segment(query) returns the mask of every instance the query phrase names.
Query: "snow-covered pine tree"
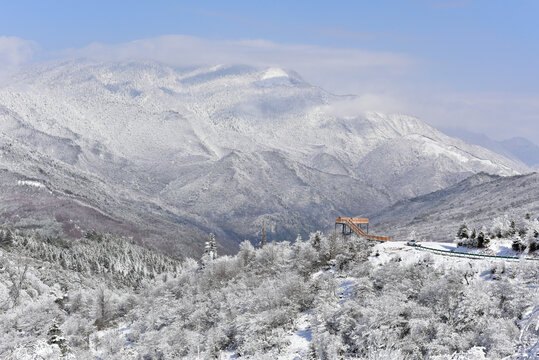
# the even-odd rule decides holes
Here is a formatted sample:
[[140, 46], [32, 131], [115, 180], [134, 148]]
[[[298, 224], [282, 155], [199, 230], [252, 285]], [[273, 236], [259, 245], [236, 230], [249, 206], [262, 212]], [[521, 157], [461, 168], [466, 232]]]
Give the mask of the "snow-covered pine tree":
[[214, 233], [210, 233], [210, 239], [205, 244], [204, 252], [201, 261], [203, 267], [209, 262], [215, 260], [217, 257], [217, 247]]
[[539, 240], [535, 235], [534, 231], [530, 231], [532, 230], [530, 229], [525, 236], [525, 242], [528, 247], [528, 252], [531, 253], [537, 251], [539, 248]]
[[95, 320], [94, 324], [98, 330], [104, 329], [107, 325], [108, 327], [109, 322], [113, 317], [113, 313], [111, 307], [110, 301], [111, 295], [105, 287], [99, 287], [96, 292], [95, 307]]
[[516, 224], [514, 220], [511, 220], [510, 227], [510, 229], [508, 231], [508, 236], [511, 237], [515, 235], [516, 233]]
[[463, 223], [460, 227], [457, 233], [457, 237], [461, 239], [468, 238], [469, 238], [468, 232], [468, 228], [466, 223]]
[[523, 252], [526, 248], [527, 247], [525, 243], [524, 245], [521, 240], [513, 240], [512, 247], [513, 250], [519, 252]]
[[265, 224], [263, 221], [262, 231], [261, 244], [261, 248], [263, 248], [266, 243], [266, 237]]
[[210, 239], [209, 243], [210, 247], [210, 251], [212, 259], [213, 260], [217, 258], [217, 248], [215, 236], [213, 233], [210, 233]]
[[483, 231], [480, 231], [477, 237], [477, 247], [479, 248], [483, 248], [487, 247], [490, 242], [490, 239], [487, 235], [486, 237]]
[[62, 353], [62, 356], [66, 354], [68, 350], [66, 342], [66, 340], [62, 335], [61, 329], [59, 327], [56, 321], [55, 321], [48, 332], [48, 339], [47, 343], [51, 345], [55, 344], [59, 347]]
[[314, 249], [319, 252], [321, 248], [321, 235], [320, 231], [317, 231], [311, 239], [311, 244]]
[[4, 231], [0, 231], [0, 246], [9, 246], [13, 244], [13, 236], [12, 232], [8, 229]]

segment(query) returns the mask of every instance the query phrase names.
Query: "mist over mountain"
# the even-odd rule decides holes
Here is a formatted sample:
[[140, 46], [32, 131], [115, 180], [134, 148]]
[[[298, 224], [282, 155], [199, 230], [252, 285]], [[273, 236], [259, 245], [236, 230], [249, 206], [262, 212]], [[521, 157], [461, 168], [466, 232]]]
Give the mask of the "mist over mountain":
[[[26, 214], [68, 235], [75, 229], [98, 228], [103, 231], [120, 232], [175, 254], [191, 254], [199, 251], [208, 232], [216, 232], [224, 251], [232, 251], [242, 239], [257, 240], [264, 225], [271, 240], [331, 227], [334, 217], [373, 213], [398, 201], [443, 189], [479, 172], [508, 176], [526, 172], [530, 169], [519, 161], [445, 135], [417, 118], [399, 114], [367, 113], [350, 109], [354, 96], [336, 96], [306, 82], [295, 72], [278, 68], [257, 68], [243, 65], [183, 68], [175, 68], [151, 62], [92, 62], [79, 60], [36, 65], [11, 79], [8, 86], [0, 89], [0, 128], [5, 154], [0, 159], [3, 186], [26, 191], [25, 199], [34, 199]], [[93, 221], [81, 210], [59, 216], [53, 209], [62, 198], [80, 209], [92, 209], [96, 217]], [[0, 215], [3, 221], [17, 222], [18, 210], [5, 208]]]
[[535, 169], [539, 169], [539, 146], [535, 143], [527, 139], [520, 137], [516, 137], [504, 140], [498, 141], [491, 139], [485, 135], [472, 132], [461, 129], [451, 128], [441, 128], [441, 131], [450, 136], [456, 137], [466, 142], [478, 145], [510, 158], [518, 160], [530, 167]]
[[531, 167], [535, 169], [539, 169], [539, 146], [536, 144], [524, 138], [520, 137], [517, 137], [505, 140], [500, 142], [504, 148], [508, 151], [515, 157], [524, 163]]

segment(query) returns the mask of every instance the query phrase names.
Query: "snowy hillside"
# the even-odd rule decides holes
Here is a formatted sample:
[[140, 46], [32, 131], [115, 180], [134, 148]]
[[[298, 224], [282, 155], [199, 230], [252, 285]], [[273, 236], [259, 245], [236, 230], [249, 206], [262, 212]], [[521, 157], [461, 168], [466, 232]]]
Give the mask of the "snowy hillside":
[[[37, 230], [44, 236], [62, 236], [77, 239], [90, 229], [134, 237], [136, 241], [150, 246], [158, 246], [170, 253], [186, 255], [198, 254], [200, 250], [197, 244], [171, 241], [177, 237], [188, 238], [205, 235], [200, 230], [189, 224], [180, 215], [175, 214], [160, 206], [147, 197], [126, 197], [123, 192], [94, 174], [83, 172], [66, 163], [52, 159], [16, 140], [0, 135], [0, 211], [2, 222], [26, 230]], [[186, 224], [178, 230], [178, 223]]]
[[506, 216], [515, 220], [522, 218], [528, 213], [535, 214], [539, 212], [539, 173], [508, 177], [501, 177], [480, 173], [452, 186], [442, 190], [407, 200], [403, 200], [370, 216], [375, 223], [376, 228], [398, 239], [407, 239], [413, 229], [419, 237], [444, 242], [453, 241], [459, 225], [465, 222], [471, 228], [475, 228], [479, 231], [483, 226], [489, 227], [494, 219], [499, 216]]
[[0, 357], [22, 359], [141, 359], [274, 359], [289, 360], [312, 359], [328, 360], [339, 359], [534, 359], [539, 355], [537, 285], [539, 266], [533, 261], [475, 260], [437, 255], [408, 246], [402, 242], [375, 244], [352, 236], [344, 237], [314, 233], [306, 240], [272, 242], [256, 249], [248, 242], [243, 242], [236, 256], [222, 256], [199, 264], [190, 259], [181, 263], [119, 239], [92, 233], [77, 241], [66, 242], [58, 238], [45, 239], [3, 228], [0, 232], [0, 335]]
[[[8, 86], [0, 90], [0, 130], [6, 138], [16, 140], [40, 156], [69, 165], [71, 171], [105, 184], [114, 200], [132, 210], [116, 209], [114, 203], [104, 204], [110, 212], [120, 212], [124, 218], [130, 216], [129, 211], [144, 213], [149, 207], [158, 217], [167, 216], [178, 223], [178, 235], [168, 226], [163, 242], [193, 243], [193, 239], [182, 239], [182, 234], [200, 238], [200, 232], [214, 231], [233, 245], [245, 238], [256, 239], [264, 222], [274, 238], [330, 226], [333, 218], [345, 214], [366, 214], [385, 207], [396, 201], [442, 189], [481, 171], [501, 175], [513, 175], [528, 171], [525, 165], [489, 151], [446, 136], [415, 117], [354, 111], [344, 114], [355, 98], [336, 96], [306, 82], [294, 72], [278, 68], [260, 69], [248, 66], [222, 66], [177, 69], [153, 63], [103, 63], [79, 61], [34, 66], [10, 81]], [[144, 227], [153, 219], [136, 220]]]

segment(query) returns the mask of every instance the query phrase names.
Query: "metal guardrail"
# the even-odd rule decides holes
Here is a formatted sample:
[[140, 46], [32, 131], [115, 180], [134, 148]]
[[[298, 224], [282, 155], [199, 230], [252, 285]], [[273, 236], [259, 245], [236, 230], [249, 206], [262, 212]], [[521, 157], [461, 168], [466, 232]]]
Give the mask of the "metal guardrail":
[[539, 258], [521, 257], [502, 256], [490, 255], [479, 254], [467, 253], [457, 252], [449, 250], [444, 250], [427, 247], [420, 245], [417, 244], [413, 245], [408, 245], [410, 246], [419, 248], [431, 251], [438, 252], [446, 254], [457, 257], [461, 257], [482, 258], [496, 258], [501, 259], [520, 260], [524, 259], [525, 260], [532, 260], [539, 261]]

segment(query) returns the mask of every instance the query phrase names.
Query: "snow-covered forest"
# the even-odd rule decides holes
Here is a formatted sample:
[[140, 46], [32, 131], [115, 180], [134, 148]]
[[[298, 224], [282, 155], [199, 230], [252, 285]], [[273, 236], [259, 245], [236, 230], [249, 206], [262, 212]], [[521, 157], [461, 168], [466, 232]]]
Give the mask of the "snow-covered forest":
[[201, 260], [187, 259], [180, 261], [135, 245], [127, 239], [90, 232], [82, 239], [68, 242], [60, 238], [48, 238], [3, 227], [0, 251], [0, 358], [29, 359], [316, 359], [529, 359], [538, 357], [539, 316], [538, 291], [539, 267], [536, 261], [487, 261], [444, 257], [402, 246], [389, 251], [377, 244], [352, 236], [314, 233], [307, 239], [267, 243], [261, 248], [244, 241], [235, 256], [217, 256], [214, 237]]
[[448, 0], [424, 1], [101, 1], [29, 1], [3, 3], [0, 9], [0, 360], [539, 360], [539, 47], [537, 42], [539, 1], [503, 2]]
[[494, 218], [489, 228], [482, 226], [478, 232], [476, 229], [470, 230], [466, 223], [462, 224], [457, 232], [457, 241], [460, 246], [475, 248], [489, 248], [491, 243], [504, 243], [511, 242], [509, 247], [513, 250], [517, 252], [533, 253], [539, 249], [539, 223], [538, 219], [533, 219], [529, 213], [519, 221], [512, 220], [507, 215]]

